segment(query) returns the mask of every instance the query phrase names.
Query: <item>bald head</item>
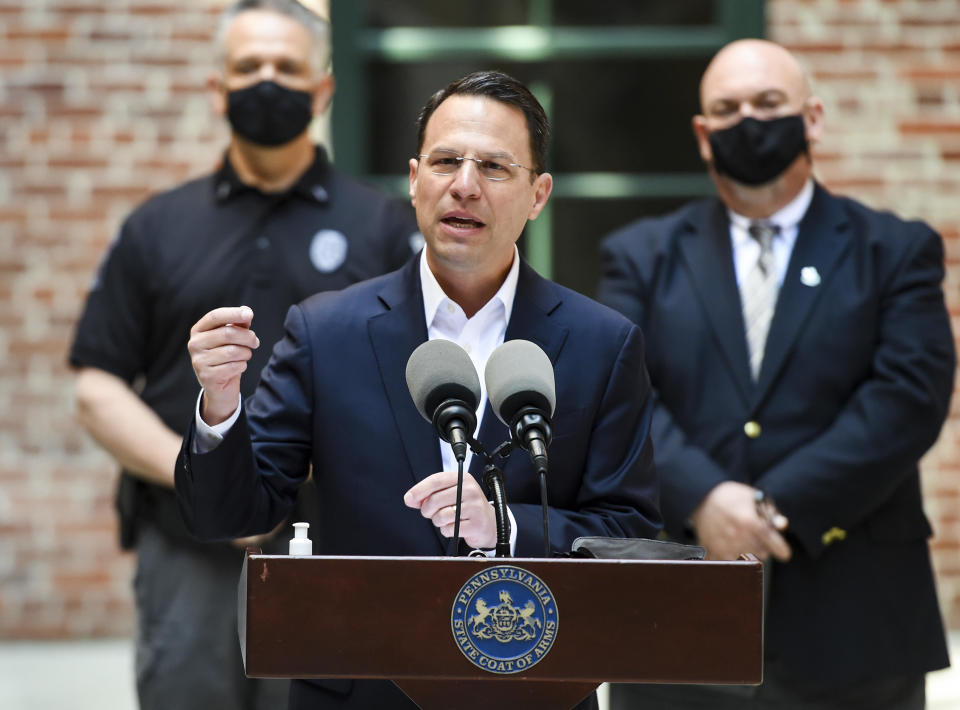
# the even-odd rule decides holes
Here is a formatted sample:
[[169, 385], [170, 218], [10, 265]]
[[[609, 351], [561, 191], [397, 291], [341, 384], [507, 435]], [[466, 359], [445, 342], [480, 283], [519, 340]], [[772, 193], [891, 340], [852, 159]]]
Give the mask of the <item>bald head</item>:
[[754, 218], [769, 216], [795, 196], [812, 176], [812, 162], [809, 147], [819, 141], [823, 131], [823, 102], [812, 94], [807, 74], [796, 59], [783, 47], [767, 40], [745, 39], [728, 44], [714, 56], [703, 75], [700, 86], [701, 115], [693, 116], [692, 124], [701, 157], [707, 165], [722, 200], [738, 213]]
[[700, 98], [702, 111], [707, 117], [722, 115], [732, 102], [739, 104], [753, 97], [760, 97], [762, 107], [764, 95], [796, 113], [811, 95], [810, 84], [806, 73], [797, 60], [784, 47], [766, 40], [746, 39], [733, 42], [719, 51], [710, 62], [702, 78], [700, 86]]

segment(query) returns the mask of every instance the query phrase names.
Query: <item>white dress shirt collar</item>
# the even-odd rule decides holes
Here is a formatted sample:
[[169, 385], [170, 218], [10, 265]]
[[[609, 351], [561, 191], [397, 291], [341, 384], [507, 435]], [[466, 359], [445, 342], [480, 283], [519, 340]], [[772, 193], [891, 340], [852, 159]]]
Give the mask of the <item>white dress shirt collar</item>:
[[[420, 273], [422, 290], [424, 302], [425, 320], [429, 331], [434, 325], [441, 307], [454, 303], [444, 292], [427, 264], [426, 247], [421, 251], [420, 264]], [[491, 303], [498, 302], [503, 305], [504, 323], [508, 323], [511, 315], [517, 287], [519, 271], [519, 253], [514, 245], [514, 255], [511, 267], [501, 287], [491, 299], [475, 316], [488, 309]]]

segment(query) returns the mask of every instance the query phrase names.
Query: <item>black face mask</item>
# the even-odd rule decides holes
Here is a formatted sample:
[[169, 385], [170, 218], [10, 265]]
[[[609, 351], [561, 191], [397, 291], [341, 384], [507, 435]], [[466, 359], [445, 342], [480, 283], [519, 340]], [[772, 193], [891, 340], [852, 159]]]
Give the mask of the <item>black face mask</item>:
[[304, 132], [312, 119], [312, 96], [309, 92], [293, 90], [271, 81], [262, 81], [251, 86], [228, 93], [228, 121], [237, 134], [253, 143], [264, 146], [278, 146], [289, 142]]
[[800, 154], [806, 151], [808, 146], [802, 114], [797, 114], [769, 120], [760, 120], [747, 116], [732, 127], [710, 133], [709, 141], [713, 155], [713, 164], [718, 173], [728, 175], [735, 180], [746, 185], [761, 185], [771, 181], [784, 172]]

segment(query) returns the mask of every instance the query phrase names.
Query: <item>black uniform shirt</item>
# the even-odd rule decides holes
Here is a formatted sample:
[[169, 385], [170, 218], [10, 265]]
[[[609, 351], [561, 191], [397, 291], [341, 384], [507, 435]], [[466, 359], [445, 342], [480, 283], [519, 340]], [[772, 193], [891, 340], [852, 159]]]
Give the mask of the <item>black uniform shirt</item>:
[[141, 399], [173, 430], [183, 436], [192, 415], [199, 388], [186, 347], [191, 326], [208, 311], [221, 306], [249, 305], [254, 311], [253, 327], [260, 340], [241, 385], [245, 396], [251, 394], [276, 342], [281, 336], [287, 308], [318, 291], [338, 289], [400, 267], [421, 244], [411, 208], [336, 172], [319, 146], [313, 163], [287, 192], [267, 195], [242, 183], [226, 159], [218, 172], [184, 184], [147, 200], [126, 219], [99, 271], [78, 325], [69, 358], [73, 366], [92, 366], [109, 372], [128, 382], [142, 383]]

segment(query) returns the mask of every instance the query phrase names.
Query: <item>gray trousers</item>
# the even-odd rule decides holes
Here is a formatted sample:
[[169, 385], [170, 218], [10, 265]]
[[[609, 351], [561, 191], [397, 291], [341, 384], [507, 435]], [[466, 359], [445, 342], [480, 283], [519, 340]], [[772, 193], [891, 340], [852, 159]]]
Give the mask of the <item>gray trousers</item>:
[[289, 680], [246, 679], [243, 669], [237, 630], [237, 585], [243, 557], [243, 551], [223, 544], [202, 545], [178, 544], [150, 525], [143, 525], [138, 529], [137, 564], [134, 587], [138, 619], [136, 646], [136, 687], [141, 710], [285, 710], [288, 702]]

